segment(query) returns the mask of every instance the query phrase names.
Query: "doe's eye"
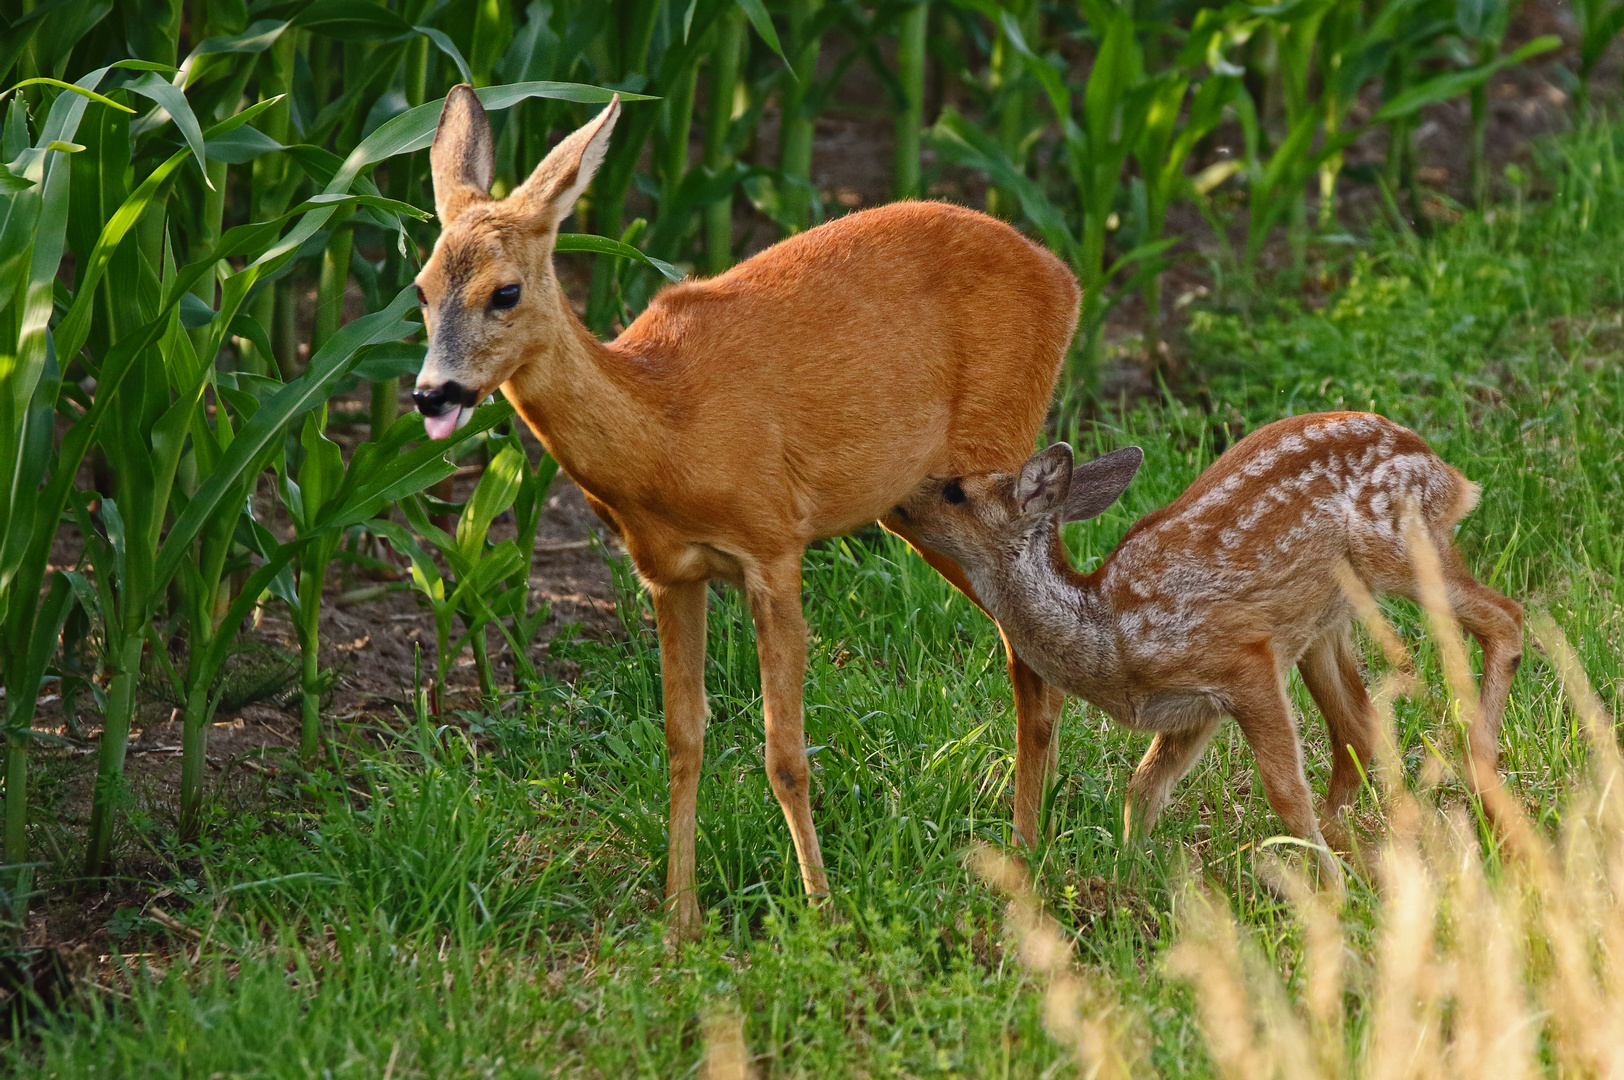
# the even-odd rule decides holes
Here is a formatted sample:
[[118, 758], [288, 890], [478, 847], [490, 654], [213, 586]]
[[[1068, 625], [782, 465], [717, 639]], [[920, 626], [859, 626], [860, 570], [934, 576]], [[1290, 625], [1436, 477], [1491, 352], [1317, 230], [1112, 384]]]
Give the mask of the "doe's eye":
[[503, 310], [510, 309], [516, 305], [520, 299], [521, 289], [520, 284], [511, 284], [500, 287], [493, 291], [489, 304], [490, 309]]
[[951, 480], [942, 488], [942, 497], [951, 504], [962, 504], [967, 500], [959, 480]]

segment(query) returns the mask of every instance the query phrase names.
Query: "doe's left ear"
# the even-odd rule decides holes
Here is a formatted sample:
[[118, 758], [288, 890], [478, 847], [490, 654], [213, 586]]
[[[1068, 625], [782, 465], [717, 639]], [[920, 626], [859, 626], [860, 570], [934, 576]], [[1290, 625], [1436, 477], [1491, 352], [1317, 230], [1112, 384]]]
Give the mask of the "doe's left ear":
[[1031, 458], [1022, 468], [1015, 484], [1015, 496], [1023, 515], [1047, 514], [1065, 502], [1072, 481], [1073, 465], [1073, 451], [1069, 444], [1060, 441]]
[[1066, 522], [1086, 520], [1097, 516], [1114, 503], [1127, 488], [1143, 462], [1143, 450], [1131, 446], [1119, 449], [1077, 466], [1073, 471], [1062, 519]]

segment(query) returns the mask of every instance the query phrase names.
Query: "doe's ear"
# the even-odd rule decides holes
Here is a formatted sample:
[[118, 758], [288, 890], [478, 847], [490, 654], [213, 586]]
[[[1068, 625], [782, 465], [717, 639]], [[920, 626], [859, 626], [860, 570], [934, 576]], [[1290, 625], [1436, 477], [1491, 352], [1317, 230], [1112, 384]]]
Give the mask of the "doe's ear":
[[604, 160], [612, 133], [620, 112], [618, 93], [598, 116], [559, 142], [537, 166], [530, 176], [514, 193], [546, 228], [555, 227], [567, 217]]
[[431, 172], [437, 214], [443, 225], [447, 225], [471, 204], [488, 198], [494, 175], [494, 140], [487, 115], [473, 88], [465, 83], [453, 87], [446, 97], [430, 151]]
[[1064, 503], [1072, 481], [1073, 463], [1073, 451], [1069, 444], [1060, 441], [1031, 458], [1022, 468], [1015, 484], [1015, 497], [1022, 514], [1031, 515], [1048, 513]]
[[1114, 503], [1126, 489], [1141, 465], [1144, 455], [1140, 448], [1131, 446], [1119, 449], [1077, 466], [1072, 474], [1072, 481], [1062, 517], [1065, 522], [1086, 520], [1097, 516]]

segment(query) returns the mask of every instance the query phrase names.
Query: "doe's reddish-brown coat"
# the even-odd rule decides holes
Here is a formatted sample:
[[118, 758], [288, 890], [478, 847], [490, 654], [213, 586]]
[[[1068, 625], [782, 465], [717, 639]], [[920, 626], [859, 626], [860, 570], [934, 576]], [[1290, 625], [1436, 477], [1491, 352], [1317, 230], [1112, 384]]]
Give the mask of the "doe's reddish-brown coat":
[[[539, 357], [508, 381], [509, 397], [568, 473], [605, 507], [626, 539], [640, 571], [650, 582], [736, 575], [724, 559], [774, 553], [786, 545], [842, 534], [885, 516], [925, 475], [1006, 466], [1024, 459], [1046, 411], [1060, 356], [1075, 324], [1075, 283], [1064, 266], [995, 219], [948, 204], [898, 203], [845, 217], [782, 242], [717, 278], [668, 286], [615, 341], [563, 364]], [[620, 416], [591, 416], [613, 400]]]
[[[525, 182], [503, 200], [490, 198], [494, 144], [483, 110], [470, 87], [448, 94], [430, 157], [442, 233], [419, 278], [429, 345], [415, 394], [431, 436], [465, 422], [477, 400], [499, 388], [621, 538], [652, 595], [660, 641], [666, 735], [671, 771], [671, 820], [667, 891], [675, 931], [692, 934], [701, 923], [694, 889], [696, 792], [703, 751], [706, 588], [712, 578], [738, 583], [751, 606], [762, 672], [767, 772], [791, 830], [807, 892], [828, 892], [810, 806], [801, 699], [806, 649], [800, 571], [805, 544], [878, 520], [907, 537], [951, 582], [969, 589], [956, 565], [913, 538], [891, 510], [931, 473], [1018, 467], [1031, 449], [1077, 320], [1079, 289], [1065, 265], [1003, 222], [950, 204], [905, 202], [847, 216], [782, 242], [716, 278], [670, 286], [613, 342], [602, 344], [573, 316], [551, 266], [557, 231], [603, 158], [618, 110], [616, 102], [556, 146]], [[1062, 698], [1009, 652], [1017, 715], [1016, 830], [1031, 839], [1045, 774], [1054, 760], [1054, 724]]]

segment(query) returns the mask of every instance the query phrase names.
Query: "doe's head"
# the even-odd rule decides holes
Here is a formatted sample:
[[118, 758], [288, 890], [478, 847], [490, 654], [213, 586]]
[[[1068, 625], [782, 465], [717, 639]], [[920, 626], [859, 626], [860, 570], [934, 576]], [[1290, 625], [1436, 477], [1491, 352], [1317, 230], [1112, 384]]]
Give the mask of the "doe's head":
[[436, 211], [443, 228], [432, 253], [415, 280], [428, 336], [427, 352], [413, 395], [430, 437], [443, 438], [469, 419], [475, 404], [510, 378], [523, 362], [526, 348], [570, 333], [551, 260], [559, 228], [602, 163], [620, 109], [618, 95], [595, 118], [557, 144], [525, 182], [502, 200], [490, 196], [495, 171], [493, 135], [486, 113], [472, 87], [459, 84], [447, 95], [430, 152]]
[[990, 473], [926, 480], [898, 508], [910, 531], [920, 540], [972, 572], [1011, 557], [1028, 546], [1035, 537], [1045, 536], [1052, 523], [1085, 520], [1101, 514], [1125, 491], [1144, 459], [1140, 447], [1123, 448], [1075, 466], [1072, 447], [1058, 442], [1029, 459], [1017, 474]]

